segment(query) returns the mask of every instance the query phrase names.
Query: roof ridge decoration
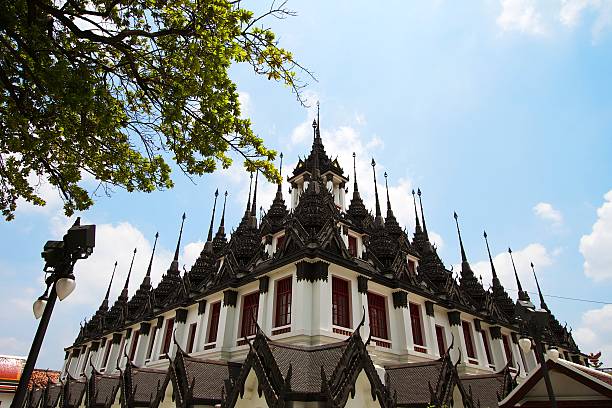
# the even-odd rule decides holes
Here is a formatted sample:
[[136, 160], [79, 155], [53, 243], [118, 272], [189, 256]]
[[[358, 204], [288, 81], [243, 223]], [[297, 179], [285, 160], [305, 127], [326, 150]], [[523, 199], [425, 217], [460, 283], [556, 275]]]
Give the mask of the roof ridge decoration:
[[540, 301], [540, 305], [541, 309], [543, 309], [549, 312], [550, 312], [550, 310], [545, 302], [543, 295], [541, 291], [539, 283], [535, 271], [533, 262], [530, 263], [530, 264], [533, 274], [536, 284]]
[[401, 238], [404, 234], [404, 233], [397, 220], [393, 213], [390, 201], [389, 193], [388, 180], [388, 176], [386, 171], [384, 174], [386, 191], [387, 207], [387, 212], [385, 222], [385, 227], [391, 236], [397, 240]]
[[348, 208], [347, 211], [348, 218], [359, 228], [363, 228], [365, 227], [364, 223], [369, 215], [367, 210], [360, 195], [358, 188], [356, 172], [356, 154], [354, 151], [352, 155], [353, 159], [353, 168], [354, 178], [353, 195]]
[[486, 245], [492, 273], [492, 299], [496, 304], [507, 319], [511, 321], [514, 317], [515, 313], [515, 307], [514, 303], [505, 290], [500, 281], [497, 274], [489, 246], [487, 233], [484, 230], [483, 235]]
[[127, 312], [128, 304], [128, 289], [129, 281], [134, 260], [137, 251], [135, 247], [133, 254], [132, 259], [124, 287], [121, 293], [113, 305], [104, 317], [104, 325], [103, 330], [112, 329], [120, 327], [124, 324], [128, 314]]
[[151, 281], [151, 274], [153, 261], [156, 249], [157, 242], [160, 234], [156, 232], [154, 243], [146, 273], [140, 286], [127, 304], [127, 320], [132, 322], [135, 321], [151, 312], [151, 292], [152, 288]]
[[261, 222], [261, 231], [262, 235], [269, 234], [273, 234], [281, 230], [284, 222], [289, 212], [285, 204], [282, 192], [282, 175], [283, 153], [280, 153], [280, 179], [276, 194], [268, 211], [263, 218]]
[[458, 221], [458, 216], [456, 212], [453, 213], [458, 234], [462, 261], [461, 268], [460, 287], [466, 291], [474, 302], [477, 309], [481, 310], [485, 309], [486, 292], [472, 270], [467, 258], [464, 247]]

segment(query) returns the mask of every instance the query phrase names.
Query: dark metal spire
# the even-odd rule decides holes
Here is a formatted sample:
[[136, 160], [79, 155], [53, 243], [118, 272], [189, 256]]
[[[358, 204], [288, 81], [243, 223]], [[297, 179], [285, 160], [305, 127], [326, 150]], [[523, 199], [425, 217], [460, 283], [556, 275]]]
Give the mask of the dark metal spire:
[[182, 237], [183, 227], [186, 216], [185, 212], [184, 214], [183, 212], [181, 225], [178, 239], [176, 247], [174, 256], [170, 269], [173, 271], [178, 272], [178, 265], [179, 257], [180, 245]]
[[375, 211], [376, 209], [375, 217], [375, 221], [378, 225], [382, 225], [383, 223], [382, 219], [380, 206], [378, 192], [377, 188], [376, 173], [375, 167], [376, 165], [374, 158], [372, 158], [371, 167], [372, 165], [375, 190]]
[[224, 199], [222, 213], [221, 219], [217, 235], [225, 233], [224, 228], [225, 213], [227, 196], [228, 196], [228, 192], [226, 190], [224, 194]]
[[100, 305], [100, 309], [107, 309], [108, 307], [108, 303], [110, 292], [111, 287], [114, 277], [117, 266], [117, 262], [116, 260], [114, 266], [113, 270], [106, 294], [101, 306]]
[[249, 214], [249, 213], [251, 206], [250, 204], [251, 200], [252, 185], [253, 179], [253, 175], [251, 171], [250, 174], [250, 181], [248, 198], [245, 212], [245, 216], [246, 218]]
[[388, 176], [386, 171], [384, 174], [386, 191], [387, 205], [387, 211], [388, 213], [392, 211], [391, 206], [389, 195], [388, 182]]
[[282, 172], [283, 158], [283, 154], [281, 151], [280, 156], [280, 165], [279, 170], [280, 180], [278, 184], [277, 192], [277, 196], [280, 194], [282, 198]]
[[207, 239], [207, 243], [213, 242], [212, 241], [212, 233], [215, 215], [217, 198], [219, 193], [217, 188], [214, 194], [214, 201], [211, 219], [209, 227]]
[[462, 263], [468, 263], [467, 259], [463, 244], [460, 230], [458, 222], [458, 216], [456, 212], [454, 212], [454, 217], [456, 222], [456, 226], [458, 234], [460, 246], [462, 261]]
[[317, 124], [315, 136], [318, 143], [322, 143], [320, 133], [320, 104], [318, 100], [317, 103], [317, 120], [316, 118]]
[[354, 151], [352, 155], [353, 156], [353, 160], [354, 178], [354, 195], [356, 191], [357, 193], [358, 191], [358, 187], [356, 173], [356, 154]]
[[518, 299], [522, 301], [529, 301], [530, 299], [526, 291], [523, 291], [515, 265], [513, 258], [512, 251], [510, 247], [509, 246], [508, 250], [511, 259], [514, 272], [517, 285], [518, 289]]
[[420, 206], [421, 212], [421, 216], [423, 227], [423, 231], [427, 239], [429, 239], [428, 234], [428, 232], [426, 226], [426, 221], [424, 215], [424, 211], [422, 203], [422, 197], [421, 199], [422, 194], [420, 188], [418, 188], [417, 193], [419, 197]]
[[256, 170], [255, 183], [254, 189], [253, 192], [253, 198], [251, 210], [251, 215], [256, 217], [257, 213], [257, 207], [256, 203], [257, 199], [258, 176], [259, 170]]
[[530, 263], [530, 264], [536, 283], [539, 296], [540, 300], [540, 305], [541, 309], [543, 309], [550, 312], [550, 311], [545, 301], [542, 293], [540, 287], [535, 271], [533, 262]]
[[417, 209], [416, 203], [415, 190], [413, 189], [412, 191], [413, 201], [415, 213], [415, 219], [416, 225], [415, 229], [416, 233], [422, 233], [422, 229], [420, 223], [418, 214]]
[[158, 231], [155, 236], [155, 239], [153, 249], [151, 255], [150, 260], [145, 277], [144, 282], [143, 280], [143, 285], [148, 286], [150, 285], [150, 278], [152, 269], [152, 265], [158, 239], [159, 235]]
[[128, 273], [124, 286], [121, 296], [127, 298], [129, 281], [130, 279], [134, 261], [136, 253], [137, 253], [137, 248], [135, 248], [133, 252], [133, 255]]
[[488, 237], [486, 231], [484, 231], [483, 235], [485, 240], [489, 258], [493, 278], [492, 279], [494, 288], [496, 286], [500, 286], [500, 282], [497, 275], [494, 265], [488, 241]]

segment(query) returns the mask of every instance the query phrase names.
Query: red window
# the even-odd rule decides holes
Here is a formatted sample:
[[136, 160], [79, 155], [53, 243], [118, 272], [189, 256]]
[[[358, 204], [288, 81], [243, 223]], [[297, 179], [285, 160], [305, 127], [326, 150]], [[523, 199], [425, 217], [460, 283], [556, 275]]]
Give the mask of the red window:
[[369, 311], [370, 325], [372, 332], [372, 336], [382, 339], [388, 339], [387, 329], [386, 306], [385, 297], [369, 292], [367, 294]]
[[277, 251], [282, 248], [285, 239], [285, 235], [283, 234], [277, 238], [276, 249]]
[[350, 328], [349, 303], [349, 282], [336, 277], [332, 277], [332, 315], [333, 325]]
[[135, 356], [137, 346], [140, 333], [137, 329], [133, 334], [132, 342], [131, 344], [129, 357], [130, 361], [133, 361]]
[[275, 327], [285, 326], [291, 324], [291, 313], [292, 291], [292, 277], [288, 277], [277, 282], [276, 287], [276, 306]]
[[348, 238], [348, 251], [351, 256], [356, 257], [357, 257], [357, 238], [353, 236], [349, 235]]
[[446, 345], [444, 329], [442, 326], [436, 325], [435, 328], [437, 344], [439, 355], [441, 356], [445, 355], [446, 351]]
[[192, 323], [190, 326], [188, 334], [187, 350], [187, 353], [191, 353], [193, 350], [197, 326], [197, 323]]
[[158, 329], [157, 327], [154, 327], [153, 330], [149, 343], [147, 351], [146, 359], [150, 359], [151, 357], [152, 352]]
[[219, 321], [220, 316], [221, 302], [217, 302], [211, 305], [211, 310], [208, 336], [207, 343], [211, 343], [216, 342], [217, 338], [218, 329]]
[[509, 339], [507, 335], [502, 335], [502, 339], [506, 358], [507, 362], [509, 362], [511, 367], [512, 367], [516, 366], [514, 364], [512, 352]]
[[481, 330], [481, 333], [484, 345], [487, 362], [489, 364], [493, 364], [493, 360], [492, 357], [489, 343], [487, 335], [485, 330]]
[[104, 356], [101, 368], [105, 368], [107, 365], [110, 353], [111, 347], [112, 347], [112, 343], [110, 340], [106, 340], [108, 341], [105, 341], [106, 345]]
[[247, 295], [243, 297], [242, 314], [241, 337], [244, 337], [254, 335], [256, 332], [256, 324], [258, 312], [259, 292], [254, 292], [254, 293]]
[[167, 320], [166, 328], [165, 333], [163, 345], [160, 355], [163, 355], [168, 353], [169, 352], [172, 339], [174, 324], [175, 319], [173, 318], [172, 318]]
[[475, 359], [476, 357], [475, 349], [473, 340], [472, 335], [471, 327], [470, 323], [466, 321], [462, 321], [462, 326], [466, 348], [467, 354], [469, 358], [471, 358]]
[[421, 321], [421, 317], [419, 305], [410, 302], [409, 307], [412, 329], [412, 335], [414, 344], [416, 345], [425, 346], [423, 337]]
[[408, 269], [410, 273], [414, 274], [416, 271], [416, 264], [414, 260], [409, 259], [408, 262]]

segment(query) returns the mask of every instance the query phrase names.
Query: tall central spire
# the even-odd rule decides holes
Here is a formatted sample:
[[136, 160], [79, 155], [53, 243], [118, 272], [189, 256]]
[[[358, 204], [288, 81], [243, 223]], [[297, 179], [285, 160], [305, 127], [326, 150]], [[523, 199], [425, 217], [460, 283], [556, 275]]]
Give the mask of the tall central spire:
[[486, 231], [484, 231], [483, 235], [485, 240], [488, 253], [488, 258], [489, 256], [490, 263], [493, 279], [492, 279], [494, 287], [499, 286], [500, 286], [500, 282], [497, 275], [493, 261], [488, 241], [488, 237]]
[[353, 163], [354, 177], [354, 189], [353, 194], [354, 196], [359, 193], [357, 181], [356, 170], [356, 154], [354, 151], [352, 155], [353, 159]]
[[511, 248], [508, 248], [508, 252], [510, 255], [511, 260], [514, 272], [518, 290], [518, 299], [522, 301], [530, 301], [529, 295], [528, 295], [526, 291], [523, 291], [515, 265], [513, 258], [512, 252]]
[[151, 275], [152, 267], [153, 260], [159, 235], [158, 231], [155, 236], [155, 239], [153, 249], [151, 255], [149, 264], [147, 270], [142, 286], [150, 286]]
[[254, 173], [250, 172], [250, 178], [249, 191], [247, 203], [244, 217], [246, 218], [250, 215], [251, 205], [251, 198], [252, 188], [253, 178], [253, 174]]
[[137, 253], [137, 248], [134, 248], [133, 255], [128, 273], [121, 296], [123, 298], [127, 299], [128, 293], [128, 287], [130, 279], [134, 261], [136, 253]]
[[104, 310], [108, 309], [108, 305], [110, 292], [111, 287], [114, 277], [117, 266], [117, 262], [116, 260], [114, 266], [113, 270], [109, 284], [106, 292], [105, 297], [100, 307], [100, 309], [104, 309]]
[[253, 198], [251, 210], [251, 216], [255, 216], [256, 218], [257, 207], [256, 203], [257, 199], [257, 195], [258, 179], [259, 170], [256, 170], [255, 180], [255, 184], [253, 192]]
[[550, 311], [545, 301], [542, 293], [540, 287], [535, 271], [533, 262], [532, 261], [530, 265], [532, 269], [532, 270], [536, 283], [540, 301], [541, 309], [543, 309], [550, 312]]
[[186, 214], [184, 213], [183, 212], [181, 225], [178, 239], [177, 243], [173, 260], [169, 269], [173, 272], [179, 273], [179, 264], [178, 266], [179, 258], [179, 254], [181, 241], [185, 218], [186, 218]]
[[420, 188], [418, 188], [417, 192], [419, 199], [421, 212], [421, 216], [423, 227], [423, 231], [425, 235], [426, 238], [429, 239], [426, 225], [426, 221], [424, 215], [424, 210], [422, 202], [422, 194]]
[[388, 181], [388, 177], [387, 172], [384, 173], [385, 183], [386, 192], [387, 206], [387, 211], [388, 213], [392, 212], [389, 194]]
[[413, 188], [412, 192], [414, 209], [415, 213], [415, 231], [417, 234], [422, 233], [422, 229], [420, 223], [418, 214], [417, 209], [416, 200], [415, 191]]
[[380, 206], [378, 192], [377, 188], [376, 173], [375, 167], [376, 165], [374, 158], [372, 158], [371, 167], [372, 165], [374, 182], [375, 192], [375, 211], [376, 209], [375, 218], [375, 223], [378, 225], [383, 225], [383, 223]]
[[462, 260], [462, 264], [468, 263], [462, 240], [462, 238], [458, 222], [458, 216], [456, 212], [454, 212], [454, 218], [456, 222], [456, 226], [458, 234], [460, 246]]
[[215, 215], [216, 207], [217, 200], [219, 193], [217, 188], [214, 194], [214, 201], [211, 219], [208, 232], [207, 240], [207, 244], [212, 243], [212, 233]]

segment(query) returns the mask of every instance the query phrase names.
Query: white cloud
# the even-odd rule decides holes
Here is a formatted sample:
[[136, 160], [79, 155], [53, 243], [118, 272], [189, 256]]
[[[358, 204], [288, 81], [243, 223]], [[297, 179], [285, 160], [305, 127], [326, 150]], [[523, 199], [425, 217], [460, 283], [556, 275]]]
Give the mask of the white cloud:
[[251, 115], [252, 111], [251, 98], [249, 93], [243, 91], [239, 91], [238, 94], [238, 98], [240, 105], [241, 117], [246, 118], [247, 118]]
[[563, 217], [561, 212], [553, 207], [550, 203], [540, 202], [533, 207], [534, 214], [544, 220], [551, 222], [553, 226], [557, 227], [563, 225]]
[[519, 31], [523, 33], [535, 35], [543, 35], [547, 32], [542, 21], [541, 13], [536, 7], [536, 2], [533, 0], [502, 0], [501, 3], [502, 8], [501, 13], [497, 18], [497, 24], [505, 31]]
[[444, 241], [442, 237], [438, 233], [430, 231], [428, 231], [428, 233], [431, 243], [436, 247], [438, 251], [442, 250], [444, 246]]
[[24, 356], [28, 353], [27, 347], [28, 347], [26, 343], [21, 341], [14, 337], [0, 337], [0, 350], [2, 350], [2, 354], [11, 355]]
[[[513, 257], [522, 286], [524, 290], [535, 291], [536, 287], [532, 272], [530, 266], [530, 262], [534, 263], [540, 283], [546, 282], [546, 271], [549, 266], [553, 264], [556, 252], [551, 253], [541, 243], [532, 243], [521, 249], [517, 249], [513, 250]], [[510, 257], [506, 250], [494, 256], [493, 259], [497, 274], [502, 284], [508, 291], [511, 296], [515, 299], [517, 286]], [[470, 264], [477, 277], [482, 275], [485, 288], [492, 282], [492, 276], [489, 259]], [[486, 249], [483, 241], [483, 253]], [[455, 270], [460, 269], [460, 266], [455, 266]]]
[[612, 241], [612, 189], [604, 195], [605, 203], [597, 210], [598, 220], [593, 224], [591, 233], [587, 235], [583, 235], [580, 241], [579, 249], [584, 258], [584, 272], [586, 276], [597, 281], [612, 279]]
[[606, 305], [601, 308], [590, 310], [583, 314], [579, 328], [573, 332], [574, 339], [580, 347], [582, 352], [587, 353], [593, 353], [602, 352], [602, 357], [601, 361], [608, 365], [612, 360], [612, 325], [601, 323], [612, 321], [612, 305]]
[[559, 19], [562, 24], [571, 28], [577, 26], [581, 19], [583, 14], [590, 11], [594, 16], [594, 21], [591, 27], [592, 36], [594, 41], [598, 40], [605, 30], [609, 29], [612, 24], [612, 0], [563, 0], [559, 14]]

